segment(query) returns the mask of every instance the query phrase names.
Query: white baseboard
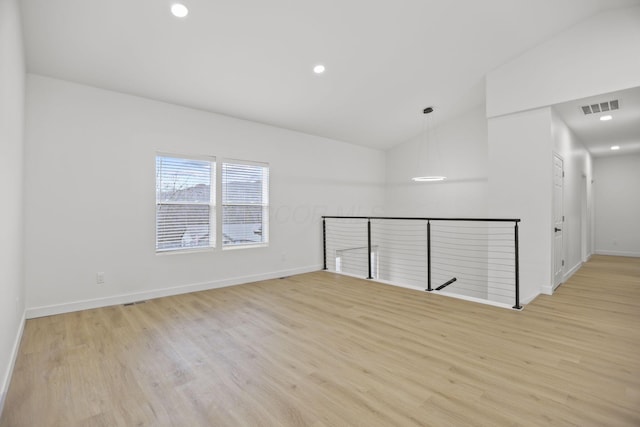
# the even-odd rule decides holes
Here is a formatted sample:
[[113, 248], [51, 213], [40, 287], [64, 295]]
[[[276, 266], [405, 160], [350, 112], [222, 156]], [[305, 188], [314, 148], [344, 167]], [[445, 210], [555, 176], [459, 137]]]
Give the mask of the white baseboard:
[[536, 294], [531, 295], [521, 298], [521, 302], [520, 300], [521, 305], [526, 305], [530, 303], [536, 298], [540, 295], [540, 293], [536, 293]]
[[552, 295], [553, 293], [553, 287], [550, 285], [545, 285], [541, 287], [541, 293], [547, 295]]
[[578, 262], [578, 263], [563, 275], [563, 283], [570, 279], [583, 265], [583, 263], [582, 262]]
[[123, 294], [102, 298], [88, 300], [76, 301], [60, 304], [36, 307], [31, 307], [26, 310], [26, 318], [28, 319], [83, 310], [109, 306], [175, 295], [219, 288], [278, 278], [286, 276], [301, 274], [321, 270], [322, 265], [314, 265], [305, 267], [246, 276], [223, 279], [214, 281], [197, 283], [153, 290], [135, 293]]
[[640, 257], [640, 252], [628, 251], [618, 251], [604, 250], [596, 249], [595, 252], [596, 255], [623, 256], [621, 257]]
[[2, 388], [0, 390], [0, 417], [2, 414], [6, 398], [10, 384], [13, 372], [17, 358], [24, 329], [26, 318], [26, 312], [23, 313], [16, 336], [14, 340], [14, 344], [12, 350], [11, 357], [9, 363], [3, 376], [2, 384]]
[[[583, 266], [583, 262], [578, 262], [575, 266], [563, 274], [562, 283], [564, 283], [570, 278]], [[555, 289], [552, 284], [548, 284], [550, 285], [545, 285], [541, 287], [541, 294], [549, 295], [553, 295]]]
[[[561, 283], [564, 283], [570, 278], [583, 266], [583, 262], [578, 262], [575, 266], [563, 274], [563, 278]], [[555, 289], [552, 284], [548, 284], [550, 285], [545, 285], [541, 287], [541, 294], [549, 295], [553, 295]]]

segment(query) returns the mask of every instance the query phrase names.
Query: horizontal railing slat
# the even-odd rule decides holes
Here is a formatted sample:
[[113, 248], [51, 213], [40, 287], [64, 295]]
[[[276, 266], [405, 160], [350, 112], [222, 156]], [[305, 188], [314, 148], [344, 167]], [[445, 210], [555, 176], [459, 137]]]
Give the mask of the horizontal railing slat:
[[362, 219], [369, 220], [373, 219], [382, 220], [411, 220], [434, 221], [460, 221], [483, 222], [520, 222], [521, 219], [490, 218], [445, 218], [437, 217], [433, 218], [429, 217], [399, 217], [357, 216], [322, 216], [323, 219]]

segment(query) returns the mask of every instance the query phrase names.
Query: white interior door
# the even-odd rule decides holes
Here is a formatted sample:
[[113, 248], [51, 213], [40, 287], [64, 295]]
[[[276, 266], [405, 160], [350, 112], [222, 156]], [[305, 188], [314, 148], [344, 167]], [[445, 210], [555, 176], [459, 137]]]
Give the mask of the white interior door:
[[554, 274], [553, 281], [553, 287], [554, 289], [562, 282], [564, 270], [563, 247], [563, 225], [564, 221], [563, 208], [563, 183], [564, 179], [563, 159], [554, 153], [553, 166], [553, 236], [553, 270]]

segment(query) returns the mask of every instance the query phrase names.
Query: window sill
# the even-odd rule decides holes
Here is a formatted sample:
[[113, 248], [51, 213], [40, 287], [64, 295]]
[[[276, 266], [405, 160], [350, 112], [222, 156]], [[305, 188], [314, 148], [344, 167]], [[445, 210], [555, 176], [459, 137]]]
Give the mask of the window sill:
[[262, 248], [267, 247], [270, 245], [267, 243], [258, 243], [256, 244], [243, 244], [235, 245], [223, 246], [222, 249], [223, 251], [230, 250], [250, 249], [251, 248]]
[[171, 255], [180, 255], [197, 253], [208, 252], [214, 252], [216, 248], [214, 247], [207, 247], [205, 248], [195, 248], [191, 249], [187, 248], [183, 249], [174, 249], [170, 250], [156, 251], [156, 255], [160, 256]]

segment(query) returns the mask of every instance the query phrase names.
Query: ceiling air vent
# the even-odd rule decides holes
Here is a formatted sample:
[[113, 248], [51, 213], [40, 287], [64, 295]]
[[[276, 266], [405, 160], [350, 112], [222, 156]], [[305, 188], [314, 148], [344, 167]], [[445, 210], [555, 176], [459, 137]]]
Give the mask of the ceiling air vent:
[[604, 112], [613, 110], [617, 110], [619, 107], [619, 100], [611, 100], [613, 101], [597, 103], [590, 105], [580, 107], [585, 115], [596, 113]]

